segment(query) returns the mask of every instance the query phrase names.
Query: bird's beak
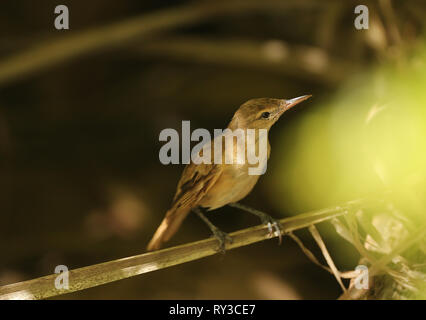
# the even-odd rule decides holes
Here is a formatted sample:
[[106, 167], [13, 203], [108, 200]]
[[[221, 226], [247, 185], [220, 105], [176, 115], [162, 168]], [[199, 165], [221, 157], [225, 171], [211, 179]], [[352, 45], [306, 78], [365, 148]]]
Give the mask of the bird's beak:
[[274, 116], [274, 119], [278, 119], [284, 112], [296, 105], [312, 97], [312, 95], [305, 95], [299, 97], [287, 100], [285, 99], [281, 99], [280, 104], [280, 105]]
[[302, 95], [304, 96], [297, 97], [289, 100], [285, 100], [285, 102], [283, 105], [283, 107], [284, 111], [285, 111], [302, 102], [313, 96], [311, 95]]

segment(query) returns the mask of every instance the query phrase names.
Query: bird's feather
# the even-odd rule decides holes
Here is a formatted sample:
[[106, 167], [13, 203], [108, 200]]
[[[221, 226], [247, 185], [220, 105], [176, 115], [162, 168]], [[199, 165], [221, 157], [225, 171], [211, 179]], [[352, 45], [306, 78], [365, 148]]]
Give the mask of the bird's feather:
[[159, 249], [163, 243], [169, 240], [176, 232], [190, 210], [197, 206], [200, 200], [210, 189], [221, 175], [222, 166], [213, 164], [197, 165], [191, 163], [186, 166], [177, 187], [177, 191], [175, 195], [171, 209], [168, 210], [164, 218], [147, 247], [148, 251]]

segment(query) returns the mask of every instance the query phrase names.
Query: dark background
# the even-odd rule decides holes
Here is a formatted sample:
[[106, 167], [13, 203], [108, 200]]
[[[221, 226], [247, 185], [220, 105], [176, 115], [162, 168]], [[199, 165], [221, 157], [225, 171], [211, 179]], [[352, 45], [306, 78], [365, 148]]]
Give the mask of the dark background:
[[[282, 128], [308, 113], [335, 92], [348, 79], [382, 61], [392, 59], [400, 40], [388, 26], [392, 25], [379, 1], [367, 1], [371, 20], [379, 21], [379, 39], [353, 27], [355, 1], [60, 1], [6, 1], [0, 3], [0, 286], [53, 273], [56, 265], [63, 264], [72, 269], [141, 253], [167, 210], [183, 167], [179, 165], [163, 166], [158, 159], [160, 131], [165, 128], [180, 128], [181, 120], [191, 120], [191, 128], [224, 128], [240, 104], [254, 97], [292, 98], [304, 94], [314, 94], [312, 101], [289, 112], [271, 132], [272, 155], [270, 168], [279, 167], [280, 159], [274, 157], [274, 142]], [[231, 251], [227, 253], [68, 295], [61, 298], [96, 299], [100, 298], [163, 299], [335, 299], [341, 291], [333, 276], [312, 264], [288, 237], [281, 246], [272, 240]], [[2, 68], [19, 54], [49, 44], [139, 16], [148, 17], [153, 14], [172, 15], [175, 7], [180, 15], [200, 9], [200, 18], [103, 45], [30, 70], [1, 78]], [[416, 42], [424, 27], [426, 2], [412, 0], [391, 2], [406, 46]], [[278, 217], [296, 213], [284, 203], [278, 208], [272, 191], [278, 178], [271, 168], [244, 202]], [[208, 216], [226, 232], [259, 223], [255, 217], [228, 208], [222, 208]], [[168, 246], [207, 238], [210, 234], [206, 226], [191, 214]], [[54, 27], [54, 7], [60, 4], [68, 5], [70, 13], [70, 30], [57, 31]], [[148, 25], [157, 23], [159, 18], [155, 16], [140, 23]], [[317, 254], [315, 247], [302, 231], [301, 235]], [[356, 260], [340, 261], [343, 267], [351, 266]]]

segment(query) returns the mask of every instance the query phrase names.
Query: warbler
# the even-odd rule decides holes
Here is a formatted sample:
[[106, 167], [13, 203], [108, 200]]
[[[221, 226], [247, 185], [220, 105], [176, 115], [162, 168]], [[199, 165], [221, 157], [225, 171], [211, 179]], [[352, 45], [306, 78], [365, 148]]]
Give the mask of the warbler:
[[[249, 174], [249, 168], [254, 166], [247, 161], [240, 162], [234, 161], [228, 162], [195, 163], [191, 161], [184, 169], [178, 184], [177, 188], [171, 207], [166, 213], [164, 218], [147, 246], [148, 251], [158, 249], [175, 234], [185, 218], [192, 210], [207, 224], [219, 242], [219, 250], [224, 251], [226, 242], [232, 242], [232, 238], [211, 223], [203, 213], [201, 209], [212, 210], [228, 205], [248, 211], [260, 217], [262, 223], [268, 224], [271, 232], [272, 225], [281, 237], [281, 230], [279, 221], [261, 212], [237, 203], [249, 194], [259, 179], [260, 175]], [[250, 100], [241, 105], [234, 115], [227, 128], [233, 131], [240, 129], [244, 131], [252, 130], [266, 132], [267, 150], [266, 160], [269, 159], [271, 148], [268, 139], [267, 134], [272, 126], [284, 112], [303, 101], [307, 100], [312, 95], [306, 95], [291, 99], [259, 98]], [[223, 158], [229, 150], [232, 155], [237, 156], [235, 143], [220, 145], [223, 149]], [[252, 142], [256, 144], [256, 150], [259, 150], [260, 132]], [[212, 157], [213, 158], [215, 143], [211, 143]], [[224, 138], [220, 136], [213, 139], [215, 140]], [[247, 149], [248, 138], [244, 143]], [[232, 148], [231, 152], [228, 148]]]

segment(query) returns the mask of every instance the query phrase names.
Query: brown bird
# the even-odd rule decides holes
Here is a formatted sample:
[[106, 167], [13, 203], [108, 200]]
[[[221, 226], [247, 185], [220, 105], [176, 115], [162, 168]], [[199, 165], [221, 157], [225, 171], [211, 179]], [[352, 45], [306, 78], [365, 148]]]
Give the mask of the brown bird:
[[[211, 223], [202, 213], [201, 208], [212, 210], [227, 205], [243, 209], [260, 217], [263, 223], [267, 224], [271, 233], [273, 228], [281, 234], [281, 229], [278, 221], [265, 214], [238, 203], [242, 199], [249, 194], [259, 179], [260, 175], [249, 175], [248, 168], [255, 166], [247, 161], [243, 163], [216, 163], [211, 160], [211, 164], [202, 163], [198, 164], [191, 162], [185, 167], [180, 180], [171, 206], [147, 247], [147, 250], [157, 250], [176, 233], [182, 222], [191, 210], [197, 213], [206, 223], [219, 241], [220, 250], [224, 251], [226, 241], [232, 242], [231, 238]], [[311, 95], [305, 95], [291, 100], [267, 98], [252, 99], [246, 102], [237, 110], [228, 126], [233, 131], [237, 129], [255, 129], [258, 133], [255, 140], [256, 150], [260, 150], [259, 143], [260, 129], [266, 129], [267, 151], [267, 159], [269, 159], [270, 151], [270, 145], [267, 136], [268, 131], [284, 112], [303, 101], [311, 97]], [[224, 148], [233, 148], [231, 152], [236, 158], [235, 138], [230, 146], [225, 143]], [[212, 158], [214, 153], [214, 141], [224, 138], [220, 136], [215, 138], [211, 144]], [[223, 149], [222, 157], [224, 157], [227, 150]], [[247, 140], [244, 141], [247, 150]]]

